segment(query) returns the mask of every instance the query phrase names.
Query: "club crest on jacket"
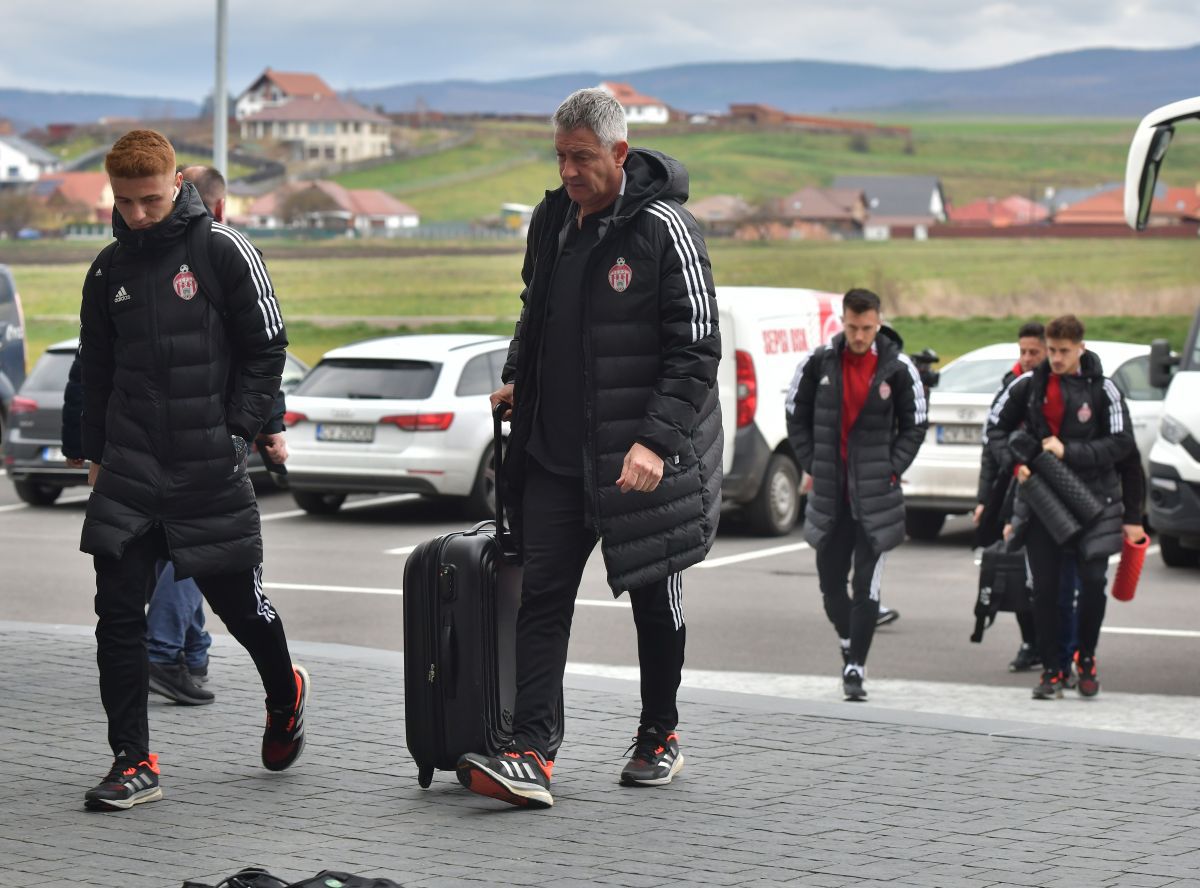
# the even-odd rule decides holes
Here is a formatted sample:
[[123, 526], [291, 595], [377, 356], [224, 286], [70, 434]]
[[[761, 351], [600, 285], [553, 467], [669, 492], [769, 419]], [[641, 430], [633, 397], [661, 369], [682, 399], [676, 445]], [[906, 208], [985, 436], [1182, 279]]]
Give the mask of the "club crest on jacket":
[[180, 266], [180, 271], [173, 279], [172, 285], [174, 290], [179, 297], [185, 301], [189, 301], [198, 293], [198, 283], [193, 273], [189, 270], [188, 266], [185, 264]]
[[632, 280], [633, 274], [631, 267], [626, 264], [623, 257], [619, 257], [616, 263], [610, 269], [608, 273], [608, 280], [612, 288], [618, 293], [623, 292], [628, 288]]
[[1077, 417], [1080, 423], [1087, 423], [1093, 415], [1090, 407], [1088, 403], [1084, 402], [1077, 412]]
[[881, 400], [885, 400], [889, 399], [892, 392], [891, 385], [886, 381], [882, 381], [878, 389]]

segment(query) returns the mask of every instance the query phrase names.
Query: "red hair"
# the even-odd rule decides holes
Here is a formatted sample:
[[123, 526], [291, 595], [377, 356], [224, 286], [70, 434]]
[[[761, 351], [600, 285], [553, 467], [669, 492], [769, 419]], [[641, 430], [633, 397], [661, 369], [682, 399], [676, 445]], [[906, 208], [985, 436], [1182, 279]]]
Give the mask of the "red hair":
[[152, 130], [134, 130], [119, 138], [105, 158], [105, 169], [110, 178], [133, 179], [160, 175], [175, 171], [176, 157], [173, 145], [161, 134]]

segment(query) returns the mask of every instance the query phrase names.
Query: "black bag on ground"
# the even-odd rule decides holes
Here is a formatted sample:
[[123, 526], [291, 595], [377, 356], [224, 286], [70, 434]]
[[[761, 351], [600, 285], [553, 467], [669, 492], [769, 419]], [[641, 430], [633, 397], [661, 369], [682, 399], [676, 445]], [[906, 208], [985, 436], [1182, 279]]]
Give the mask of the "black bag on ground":
[[[521, 599], [522, 570], [511, 534], [505, 529], [501, 485], [496, 484], [496, 521], [484, 521], [467, 531], [447, 534], [418, 545], [406, 562], [403, 582], [404, 628], [405, 720], [407, 746], [418, 766], [419, 785], [429, 787], [435, 769], [453, 770], [460, 755], [469, 752], [500, 752], [511, 742], [516, 692], [516, 621]], [[502, 404], [494, 414], [494, 467], [499, 478], [502, 441], [499, 415], [508, 407]], [[563, 736], [562, 702], [560, 697], [550, 755], [552, 759]]]
[[976, 643], [981, 642], [985, 628], [992, 626], [999, 611], [1022, 612], [1032, 608], [1032, 591], [1030, 587], [1024, 551], [1009, 551], [1007, 541], [1000, 540], [983, 550], [980, 566], [979, 582], [975, 610], [975, 628], [970, 640]]
[[182, 888], [404, 888], [399, 883], [389, 879], [358, 876], [339, 871], [324, 870], [316, 875], [291, 884], [257, 866], [250, 866], [243, 869], [214, 886], [190, 880], [183, 883]]

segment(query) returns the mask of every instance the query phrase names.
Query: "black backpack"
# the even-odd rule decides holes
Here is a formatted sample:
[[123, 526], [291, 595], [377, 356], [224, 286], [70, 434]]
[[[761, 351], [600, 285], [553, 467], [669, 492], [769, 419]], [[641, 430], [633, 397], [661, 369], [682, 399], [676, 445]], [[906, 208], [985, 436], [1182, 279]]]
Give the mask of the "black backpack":
[[1032, 609], [1032, 592], [1024, 550], [1008, 551], [1008, 541], [1000, 540], [983, 550], [981, 559], [978, 589], [974, 612], [975, 618], [975, 629], [969, 640], [980, 643], [985, 629], [994, 623], [997, 613], [1002, 611], [1023, 612]]

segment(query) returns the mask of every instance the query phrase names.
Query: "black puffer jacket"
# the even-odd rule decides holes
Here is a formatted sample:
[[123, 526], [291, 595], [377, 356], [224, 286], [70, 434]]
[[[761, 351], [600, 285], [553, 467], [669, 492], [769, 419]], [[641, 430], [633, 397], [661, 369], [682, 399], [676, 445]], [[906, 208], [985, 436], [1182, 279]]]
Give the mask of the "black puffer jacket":
[[189, 223], [207, 213], [193, 185], [185, 183], [170, 216], [148, 230], [132, 231], [114, 211], [115, 251], [101, 256], [89, 269], [81, 309], [81, 359], [83, 388], [83, 456], [103, 467], [87, 509], [80, 548], [91, 554], [119, 558], [126, 544], [158, 522], [164, 527], [178, 577], [241, 570], [262, 563], [262, 546], [257, 505], [244, 460], [236, 461], [232, 433], [251, 442], [271, 414], [279, 387], [287, 342], [279, 308], [261, 256], [244, 237], [226, 226], [213, 224], [209, 254], [216, 280], [222, 282], [225, 318], [190, 284], [185, 233]]
[[[1094, 353], [1084, 351], [1078, 375], [1060, 377], [1065, 410], [1058, 437], [1064, 444], [1064, 462], [1106, 505], [1100, 517], [1085, 527], [1076, 544], [1080, 556], [1089, 560], [1121, 551], [1123, 506], [1121, 484], [1116, 465], [1136, 447], [1127, 406], [1115, 384], [1104, 376], [1100, 360]], [[1008, 434], [1023, 426], [1038, 441], [1052, 435], [1043, 410], [1051, 370], [1049, 360], [1014, 380], [993, 405], [986, 433], [986, 443], [998, 463], [1012, 465], [1018, 461], [1008, 448]]]
[[[656, 582], [703, 560], [714, 540], [720, 507], [722, 432], [716, 380], [720, 351], [717, 305], [707, 249], [695, 220], [681, 205], [687, 200], [687, 173], [677, 161], [656, 152], [632, 148], [625, 163], [626, 188], [585, 267], [580, 354], [584, 372], [585, 424], [583, 461], [588, 523], [600, 534], [609, 583], [614, 593]], [[520, 492], [523, 486], [525, 452], [536, 414], [543, 332], [560, 231], [573, 220], [574, 206], [562, 187], [546, 194], [532, 216], [523, 270], [523, 306], [502, 379], [515, 384], [515, 408], [502, 481], [518, 542], [521, 537]], [[663, 478], [656, 491], [621, 493], [616, 485], [626, 453], [638, 441], [665, 459]]]
[[807, 499], [805, 518], [805, 539], [819, 549], [832, 528], [841, 509], [850, 508], [853, 519], [860, 522], [877, 554], [896, 547], [905, 539], [904, 500], [899, 481], [919, 451], [927, 426], [927, 402], [919, 371], [902, 350], [902, 340], [894, 331], [884, 325], [875, 339], [878, 361], [867, 399], [848, 437], [848, 466], [841, 459], [840, 437], [843, 390], [842, 355], [846, 347], [843, 333], [836, 335], [829, 345], [819, 347], [800, 360], [786, 403], [789, 440], [801, 466], [813, 479], [813, 488]]

